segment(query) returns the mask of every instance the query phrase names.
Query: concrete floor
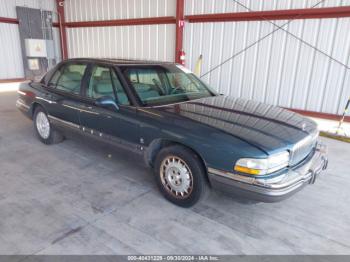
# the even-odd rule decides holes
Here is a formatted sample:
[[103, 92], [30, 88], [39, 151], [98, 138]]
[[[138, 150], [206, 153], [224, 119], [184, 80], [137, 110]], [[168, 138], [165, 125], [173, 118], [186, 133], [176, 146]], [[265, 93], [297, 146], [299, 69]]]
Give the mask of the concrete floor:
[[350, 254], [350, 160], [350, 144], [324, 139], [329, 147], [330, 166], [327, 172], [313, 186], [309, 186], [290, 199], [283, 202], [271, 204], [242, 202], [214, 192], [207, 201], [190, 209], [179, 208], [164, 200], [157, 190], [152, 172], [144, 167], [140, 159], [127, 152], [89, 144], [87, 139], [69, 139], [58, 145], [47, 146], [39, 142], [33, 133], [32, 123], [19, 113], [14, 106], [16, 97], [15, 92], [0, 93], [0, 254], [133, 254], [137, 253], [154, 254], [334, 254]]

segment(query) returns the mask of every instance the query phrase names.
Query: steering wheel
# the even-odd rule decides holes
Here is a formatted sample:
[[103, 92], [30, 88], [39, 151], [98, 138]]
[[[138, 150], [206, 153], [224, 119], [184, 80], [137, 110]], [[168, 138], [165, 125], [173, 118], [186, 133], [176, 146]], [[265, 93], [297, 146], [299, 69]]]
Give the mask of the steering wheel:
[[182, 93], [186, 90], [182, 87], [180, 86], [176, 86], [178, 87], [173, 88], [170, 93], [171, 94], [178, 94], [179, 92], [177, 91], [182, 91]]
[[158, 80], [157, 82], [157, 80], [153, 78], [152, 81], [155, 85], [157, 89], [157, 91], [160, 95], [164, 95], [165, 93], [159, 82]]

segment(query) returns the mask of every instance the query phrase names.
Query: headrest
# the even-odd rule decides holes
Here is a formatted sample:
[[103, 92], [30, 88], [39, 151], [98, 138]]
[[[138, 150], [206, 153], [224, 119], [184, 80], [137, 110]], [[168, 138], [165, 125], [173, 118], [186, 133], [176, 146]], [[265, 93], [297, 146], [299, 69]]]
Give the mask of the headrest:
[[100, 79], [103, 80], [110, 80], [111, 79], [110, 74], [110, 72], [108, 71], [103, 71], [101, 74], [101, 75]]
[[113, 94], [113, 90], [111, 85], [109, 84], [99, 83], [95, 85], [94, 89], [95, 93], [102, 94]]
[[63, 74], [67, 80], [78, 81], [80, 81], [82, 79], [82, 75], [78, 72], [67, 72]]
[[139, 83], [132, 83], [132, 84], [137, 91], [140, 92], [145, 92], [150, 90], [151, 89], [150, 85]]

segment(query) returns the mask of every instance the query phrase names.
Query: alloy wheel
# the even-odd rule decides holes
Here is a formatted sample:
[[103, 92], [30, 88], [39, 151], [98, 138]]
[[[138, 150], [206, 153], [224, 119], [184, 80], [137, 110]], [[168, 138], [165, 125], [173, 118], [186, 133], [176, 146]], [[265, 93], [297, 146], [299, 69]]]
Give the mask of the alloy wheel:
[[47, 139], [49, 137], [50, 133], [50, 124], [48, 119], [45, 113], [43, 112], [38, 112], [37, 116], [36, 117], [36, 126], [39, 134], [43, 139]]
[[160, 172], [161, 180], [162, 184], [167, 191], [177, 198], [184, 199], [188, 197], [191, 193], [193, 189], [193, 178], [192, 173], [190, 169], [186, 163], [181, 158], [174, 156], [169, 156], [162, 161], [160, 168]]

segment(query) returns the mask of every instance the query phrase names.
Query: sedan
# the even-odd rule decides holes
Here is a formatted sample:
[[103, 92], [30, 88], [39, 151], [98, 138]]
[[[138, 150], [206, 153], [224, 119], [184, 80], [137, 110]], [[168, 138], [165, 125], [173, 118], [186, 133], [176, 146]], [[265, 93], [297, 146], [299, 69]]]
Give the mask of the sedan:
[[62, 62], [50, 71], [38, 82], [26, 82], [21, 84], [16, 107], [32, 120], [39, 140], [48, 145], [61, 142], [72, 131], [134, 152], [142, 156], [146, 164], [153, 168], [159, 189], [166, 199], [179, 206], [189, 207], [203, 199], [212, 188], [237, 196], [265, 202], [278, 201], [290, 196], [308, 184], [314, 183], [319, 174], [327, 167], [326, 147], [318, 141], [319, 132], [315, 122], [300, 115], [282, 108], [250, 100], [220, 95], [213, 90], [186, 68], [178, 64], [158, 62], [97, 59], [71, 59]]

